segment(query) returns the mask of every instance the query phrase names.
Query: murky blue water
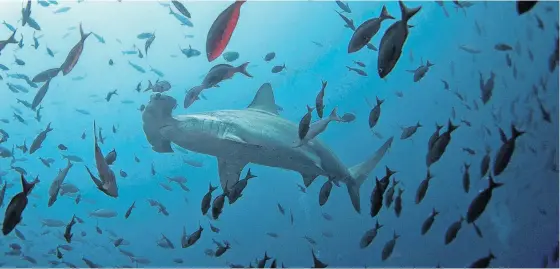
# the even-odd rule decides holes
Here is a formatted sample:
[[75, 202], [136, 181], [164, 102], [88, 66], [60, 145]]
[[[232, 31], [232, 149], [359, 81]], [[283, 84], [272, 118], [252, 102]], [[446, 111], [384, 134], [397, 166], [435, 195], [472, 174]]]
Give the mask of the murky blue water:
[[[40, 149], [31, 155], [15, 148], [15, 164], [10, 157], [0, 160], [3, 181], [8, 185], [2, 210], [21, 189], [18, 172], [10, 166], [26, 169], [28, 180], [38, 176], [41, 181], [33, 191], [18, 229], [25, 237], [24, 241], [13, 232], [2, 238], [2, 253], [12, 251], [11, 243], [20, 244], [22, 253], [2, 255], [0, 264], [7, 267], [85, 267], [84, 257], [104, 267], [134, 266], [165, 267], [226, 267], [231, 264], [254, 265], [266, 253], [287, 267], [312, 267], [311, 250], [330, 267], [464, 267], [492, 252], [496, 257], [490, 265], [496, 267], [541, 267], [545, 258], [552, 267], [553, 248], [558, 246], [558, 68], [549, 71], [549, 62], [558, 34], [558, 2], [540, 2], [529, 12], [519, 17], [514, 2], [473, 2], [469, 8], [457, 9], [453, 2], [445, 2], [446, 12], [434, 2], [406, 2], [409, 7], [422, 6], [421, 11], [408, 22], [412, 28], [395, 69], [383, 80], [377, 74], [378, 52], [366, 48], [349, 55], [346, 48], [353, 33], [335, 11], [341, 9], [333, 2], [247, 2], [242, 6], [240, 18], [226, 51], [241, 54], [231, 65], [247, 62], [252, 78], [239, 74], [204, 92], [204, 97], [185, 110], [180, 104], [173, 115], [228, 109], [245, 109], [263, 82], [272, 85], [281, 116], [297, 124], [306, 111], [305, 105], [313, 106], [322, 81], [329, 81], [325, 93], [325, 115], [337, 106], [339, 114], [354, 113], [357, 119], [350, 123], [332, 123], [319, 138], [348, 168], [370, 157], [388, 138], [395, 136], [392, 146], [361, 187], [361, 215], [354, 211], [344, 184], [333, 189], [327, 204], [319, 207], [318, 194], [326, 178], [320, 177], [303, 193], [297, 186], [303, 184], [299, 173], [249, 163], [241, 173], [243, 177], [249, 167], [255, 175], [235, 205], [226, 204], [218, 221], [201, 214], [201, 201], [210, 184], [220, 185], [216, 157], [176, 149], [172, 154], [154, 153], [143, 132], [140, 106], [149, 102], [151, 93], [134, 91], [140, 81], [142, 90], [157, 79], [169, 81], [172, 87], [167, 94], [182, 102], [186, 91], [199, 84], [210, 68], [225, 61], [222, 56], [210, 63], [205, 56], [206, 36], [213, 21], [230, 2], [186, 2], [194, 27], [185, 26], [169, 13], [168, 3], [150, 1], [114, 2], [84, 1], [80, 3], [61, 1], [57, 4], [33, 1], [31, 17], [42, 27], [40, 31], [21, 25], [21, 2], [3, 1], [0, 10], [1, 19], [17, 28], [16, 40], [23, 38], [23, 47], [10, 43], [1, 51], [0, 62], [10, 70], [0, 71], [1, 89], [0, 128], [10, 134], [8, 140], [0, 145], [8, 149], [30, 143], [50, 122], [52, 129]], [[497, 190], [478, 223], [483, 239], [465, 221], [454, 242], [444, 246], [444, 236], [449, 226], [465, 214], [471, 200], [488, 184], [479, 167], [487, 146], [491, 148], [492, 161], [501, 144], [498, 127], [509, 137], [511, 123], [528, 133], [520, 137], [508, 168], [494, 180], [505, 184]], [[17, 98], [31, 102], [38, 90], [12, 74], [24, 74], [31, 78], [45, 69], [59, 67], [79, 38], [79, 22], [86, 33], [95, 32], [85, 42], [83, 53], [71, 74], [54, 77], [42, 104], [40, 121], [35, 120], [36, 112], [17, 102]], [[111, 168], [117, 175], [119, 198], [112, 198], [97, 190], [83, 165], [95, 170], [93, 131], [94, 119], [104, 139], [103, 154], [115, 149], [119, 155]], [[461, 126], [454, 133], [444, 156], [429, 169], [434, 177], [422, 203], [415, 204], [416, 190], [426, 174], [427, 143], [437, 124], [444, 125], [449, 120]], [[369, 214], [374, 178], [385, 175], [385, 166], [398, 172], [393, 176], [401, 182], [403, 208], [400, 216], [385, 206], [374, 219]], [[47, 207], [48, 190], [58, 171], [67, 165], [60, 154], [81, 156], [71, 169], [64, 183], [75, 185], [80, 191], [62, 195], [52, 207]], [[380, 14], [383, 4], [396, 19], [401, 18], [398, 2], [351, 2], [348, 17], [357, 25]], [[72, 243], [63, 241], [64, 227], [43, 227], [42, 220], [53, 219], [68, 223], [74, 214], [85, 221], [74, 225]], [[492, 72], [496, 74], [493, 96], [487, 104], [482, 104], [479, 83], [479, 72], [486, 81]], [[371, 131], [368, 125], [368, 115], [376, 97], [384, 101], [379, 122]], [[370, 246], [362, 250], [358, 245], [365, 231], [374, 227], [377, 220], [383, 227]], [[201, 225], [204, 229], [200, 240], [193, 246], [181, 249], [183, 226], [189, 235]], [[231, 242], [231, 248], [219, 258], [204, 254], [217, 248], [212, 239]], [[380, 253], [395, 231], [399, 236], [391, 257], [382, 262]], [[422, 236], [419, 228], [434, 207], [440, 212], [429, 232]], [[414, 83], [412, 71], [429, 60], [433, 65], [423, 79]], [[470, 163], [471, 187], [467, 194], [462, 188], [463, 166]], [[155, 33], [156, 37], [147, 54], [138, 33]], [[402, 128], [419, 124], [423, 125], [410, 139], [400, 140]], [[114, 210], [118, 215], [112, 218], [95, 218], [89, 213], [98, 209]], [[386, 20], [371, 42], [376, 48], [392, 20]], [[168, 217], [149, 205], [147, 199], [156, 200], [167, 207]], [[167, 178], [176, 176], [187, 177], [188, 192]], [[202, 52], [201, 56], [188, 58], [180, 52], [190, 46]], [[157, 245], [163, 234], [173, 242], [175, 249], [166, 249]], [[6, 83], [23, 85], [29, 92], [11, 92]], [[551, 115], [551, 122], [544, 122], [537, 99]], [[60, 245], [70, 245], [72, 250], [60, 249], [65, 257], [58, 259], [53, 251]], [[0, 24], [0, 39], [5, 40], [12, 32]], [[499, 51], [494, 48], [499, 42], [512, 46], [511, 51]], [[461, 44], [481, 51], [474, 55], [459, 48]], [[272, 66], [286, 64], [286, 71], [271, 73]], [[137, 205], [127, 220], [123, 216], [133, 201]], [[267, 63], [263, 59], [268, 52], [276, 52], [276, 58]], [[367, 77], [348, 70], [347, 66], [363, 69]], [[55, 159], [49, 169], [38, 157]], [[140, 48], [144, 55], [122, 53]], [[106, 101], [107, 93], [116, 89], [118, 94]], [[134, 69], [129, 62], [144, 68], [145, 74]], [[114, 241], [123, 237], [124, 244], [115, 248]], [[287, 210], [285, 215], [279, 214], [277, 203]], [[209, 223], [220, 229], [219, 234], [211, 231]], [[22, 117], [24, 124], [13, 118], [14, 112]], [[26, 65], [16, 65], [14, 57], [24, 61]], [[355, 60], [365, 64], [364, 69], [356, 65]], [[184, 161], [201, 163], [199, 168]], [[40, 44], [35, 49], [33, 35]], [[61, 152], [59, 143], [69, 148]], [[475, 150], [471, 155], [462, 148]], [[443, 80], [450, 85], [445, 91]]]

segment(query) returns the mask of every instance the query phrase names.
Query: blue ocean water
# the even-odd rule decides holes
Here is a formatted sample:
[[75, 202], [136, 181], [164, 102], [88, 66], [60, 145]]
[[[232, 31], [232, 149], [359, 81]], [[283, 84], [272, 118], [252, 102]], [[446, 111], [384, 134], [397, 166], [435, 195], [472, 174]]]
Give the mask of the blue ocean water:
[[[150, 1], [32, 1], [31, 16], [40, 26], [40, 31], [21, 24], [23, 4], [18, 1], [2, 1], [0, 18], [17, 29], [15, 39], [24, 45], [9, 44], [1, 51], [0, 62], [10, 70], [2, 70], [0, 126], [10, 137], [0, 145], [6, 149], [31, 143], [49, 122], [54, 131], [49, 132], [41, 148], [32, 154], [15, 147], [14, 156], [0, 159], [0, 169], [6, 189], [2, 210], [6, 210], [11, 198], [21, 191], [17, 167], [25, 169], [29, 181], [38, 176], [40, 181], [29, 196], [29, 203], [15, 232], [1, 238], [3, 255], [0, 262], [4, 267], [86, 267], [83, 257], [103, 267], [226, 267], [236, 264], [255, 266], [266, 254], [287, 267], [312, 267], [312, 250], [318, 259], [332, 267], [465, 267], [492, 252], [495, 256], [490, 267], [542, 267], [545, 259], [550, 267], [559, 265], [551, 260], [558, 245], [558, 68], [548, 69], [558, 35], [558, 2], [539, 2], [531, 11], [519, 16], [513, 2], [469, 2], [473, 6], [458, 8], [456, 3], [444, 2], [445, 10], [434, 2], [405, 2], [406, 7], [423, 7], [409, 22], [410, 32], [396, 67], [384, 80], [377, 75], [378, 52], [367, 48], [348, 55], [347, 46], [353, 32], [335, 11], [342, 11], [334, 1], [248, 2], [241, 7], [239, 20], [225, 52], [239, 52], [239, 58], [229, 64], [236, 66], [248, 61], [251, 78], [238, 74], [203, 93], [204, 97], [185, 110], [182, 105], [186, 91], [200, 84], [213, 65], [227, 63], [222, 56], [210, 63], [206, 57], [206, 38], [213, 21], [231, 2], [183, 2], [191, 14], [192, 27], [182, 24], [169, 11], [178, 12], [171, 3]], [[319, 206], [319, 191], [327, 179], [321, 176], [305, 189], [300, 173], [249, 163], [241, 173], [242, 178], [249, 168], [256, 178], [250, 180], [240, 199], [231, 205], [227, 202], [218, 220], [201, 214], [201, 202], [210, 184], [220, 186], [217, 158], [172, 146], [174, 153], [156, 153], [146, 140], [140, 106], [148, 104], [153, 93], [143, 90], [157, 80], [170, 82], [171, 90], [165, 93], [180, 102], [173, 115], [193, 114], [217, 110], [245, 110], [262, 84], [271, 83], [281, 116], [297, 125], [321, 88], [321, 81], [327, 81], [324, 100], [326, 116], [335, 106], [340, 114], [353, 113], [357, 118], [349, 123], [332, 122], [318, 137], [347, 168], [368, 159], [390, 136], [395, 138], [390, 148], [360, 188], [361, 214], [354, 211], [344, 184], [334, 187], [326, 205]], [[446, 246], [443, 241], [448, 227], [464, 215], [477, 193], [488, 186], [487, 177], [480, 175], [480, 162], [489, 146], [492, 166], [501, 144], [499, 127], [509, 139], [512, 124], [527, 133], [518, 138], [512, 159], [503, 173], [493, 178], [504, 186], [496, 189], [486, 210], [476, 223], [484, 236], [479, 238], [471, 224], [464, 223], [455, 240]], [[81, 57], [70, 74], [55, 76], [42, 103], [41, 118], [16, 99], [31, 102], [43, 83], [34, 87], [16, 74], [32, 77], [44, 70], [59, 67], [79, 38], [79, 23], [85, 31], [97, 34], [86, 39]], [[99, 145], [104, 155], [115, 148], [118, 159], [110, 166], [116, 175], [119, 192], [117, 199], [107, 196], [95, 187], [84, 165], [95, 173], [93, 126], [94, 119], [105, 142]], [[448, 119], [458, 126], [441, 160], [430, 167], [433, 178], [423, 202], [415, 204], [416, 190], [426, 175], [427, 144], [437, 125], [447, 125]], [[384, 205], [377, 217], [370, 217], [370, 199], [376, 177], [384, 177], [386, 167], [398, 172], [393, 176], [403, 191], [401, 215]], [[396, 20], [402, 18], [398, 2], [348, 2], [351, 12], [342, 13], [357, 25], [380, 15], [383, 5]], [[65, 181], [67, 191], [50, 207], [46, 206], [52, 181], [67, 164], [61, 154], [78, 156]], [[480, 73], [486, 82], [492, 72], [496, 75], [493, 95], [486, 104], [481, 103]], [[196, 231], [200, 225], [205, 228], [199, 241], [187, 248], [181, 248], [181, 236]], [[368, 116], [376, 99], [384, 100], [378, 124], [370, 130]], [[360, 238], [378, 222], [383, 225], [370, 246], [361, 249]], [[390, 258], [382, 261], [381, 252], [394, 233], [400, 234]], [[439, 212], [430, 231], [421, 236], [420, 228], [434, 207]], [[412, 71], [429, 61], [434, 64], [420, 81], [414, 83]], [[64, 240], [65, 226], [75, 215], [84, 221], [73, 225], [71, 243]], [[386, 20], [370, 43], [378, 48], [384, 32], [395, 20]], [[467, 194], [462, 188], [464, 164], [470, 164], [471, 187]], [[213, 241], [228, 241], [232, 247], [219, 257], [212, 256], [217, 247]], [[412, 137], [400, 140], [403, 127], [422, 125]], [[117, 212], [117, 217], [97, 218], [90, 213], [99, 209]], [[156, 34], [147, 54], [140, 33]], [[202, 55], [188, 58], [180, 51], [190, 46]], [[150, 198], [165, 206], [168, 216], [147, 202]], [[10, 91], [7, 83], [24, 86], [29, 93]], [[0, 39], [8, 38], [13, 31], [0, 24]], [[174, 249], [160, 247], [162, 234], [174, 244]], [[186, 191], [169, 177], [186, 177]], [[44, 226], [46, 220], [60, 220], [65, 224], [58, 227]], [[539, 104], [551, 115], [550, 123], [544, 120]], [[272, 74], [272, 66], [285, 65], [287, 69]], [[496, 50], [496, 44], [508, 44], [512, 50]], [[268, 63], [263, 57], [273, 51], [277, 56]], [[38, 157], [55, 160], [48, 168]], [[135, 206], [128, 219], [123, 216], [134, 201]], [[346, 66], [363, 70], [366, 77], [349, 70]], [[118, 92], [108, 102], [105, 95], [114, 89]], [[474, 54], [461, 49], [460, 45], [480, 51]], [[140, 49], [144, 56], [124, 53]], [[138, 72], [130, 63], [140, 66], [146, 72]], [[15, 120], [14, 113], [19, 114], [25, 123]], [[24, 61], [25, 65], [15, 63], [14, 56]], [[220, 187], [213, 194], [213, 198], [223, 193]], [[285, 215], [279, 212], [278, 203], [285, 209]], [[142, 92], [134, 91], [140, 82]], [[211, 232], [210, 224], [220, 229]], [[57, 246], [63, 257], [56, 256]]]

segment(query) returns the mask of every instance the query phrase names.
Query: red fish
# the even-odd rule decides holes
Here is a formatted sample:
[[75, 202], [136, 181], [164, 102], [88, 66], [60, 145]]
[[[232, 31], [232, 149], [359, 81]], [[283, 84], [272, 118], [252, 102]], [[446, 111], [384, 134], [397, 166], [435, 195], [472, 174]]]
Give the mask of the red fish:
[[210, 62], [219, 57], [225, 49], [230, 40], [234, 30], [237, 24], [240, 14], [240, 9], [242, 5], [247, 0], [239, 0], [232, 4], [219, 15], [213, 23], [209, 31], [207, 36], [206, 47], [207, 57]]
[[64, 76], [66, 76], [74, 67], [77, 63], [82, 53], [84, 47], [84, 43], [87, 38], [91, 33], [84, 34], [81, 23], [79, 28], [81, 37], [79, 42], [72, 48], [67, 57], [65, 61], [60, 68], [61, 69]]

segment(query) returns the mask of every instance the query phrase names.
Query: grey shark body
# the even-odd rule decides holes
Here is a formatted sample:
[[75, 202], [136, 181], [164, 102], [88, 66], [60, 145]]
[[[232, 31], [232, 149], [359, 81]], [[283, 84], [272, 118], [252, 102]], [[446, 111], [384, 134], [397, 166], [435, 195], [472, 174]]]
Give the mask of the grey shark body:
[[349, 194], [355, 210], [360, 212], [360, 203], [359, 188], [389, 148], [394, 138], [388, 139], [370, 159], [349, 169], [317, 138], [300, 147], [292, 147], [298, 140], [298, 125], [279, 116], [271, 85], [266, 82], [258, 91], [253, 101], [245, 110], [225, 110], [176, 116], [170, 114], [177, 105], [177, 101], [172, 97], [160, 94], [153, 95], [142, 115], [144, 132], [154, 151], [162, 153], [172, 152], [171, 143], [191, 151], [216, 156], [218, 160], [218, 166], [221, 185], [224, 190], [229, 189], [239, 180], [240, 173], [248, 163], [252, 163], [296, 171], [302, 175], [305, 185], [309, 186], [317, 176], [324, 176], [336, 183], [342, 182], [347, 185]]

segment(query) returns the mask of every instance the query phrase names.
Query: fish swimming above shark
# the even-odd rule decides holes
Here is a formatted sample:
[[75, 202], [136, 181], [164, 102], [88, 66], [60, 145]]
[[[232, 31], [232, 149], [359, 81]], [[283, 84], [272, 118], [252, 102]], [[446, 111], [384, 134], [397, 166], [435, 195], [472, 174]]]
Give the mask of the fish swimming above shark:
[[177, 100], [172, 97], [159, 93], [152, 95], [142, 115], [143, 127], [146, 137], [153, 150], [160, 153], [173, 153], [171, 143], [188, 150], [217, 157], [220, 181], [224, 192], [230, 190], [239, 180], [241, 171], [249, 163], [281, 168], [298, 172], [302, 175], [306, 188], [319, 176], [325, 176], [336, 184], [340, 182], [346, 184], [353, 207], [359, 214], [360, 210], [360, 187], [390, 147], [393, 140], [391, 136], [370, 159], [348, 169], [331, 150], [318, 139], [299, 147], [292, 147], [298, 139], [298, 125], [279, 116], [272, 88], [268, 82], [260, 87], [251, 103], [245, 110], [223, 110], [175, 116], [171, 113], [177, 105]]

